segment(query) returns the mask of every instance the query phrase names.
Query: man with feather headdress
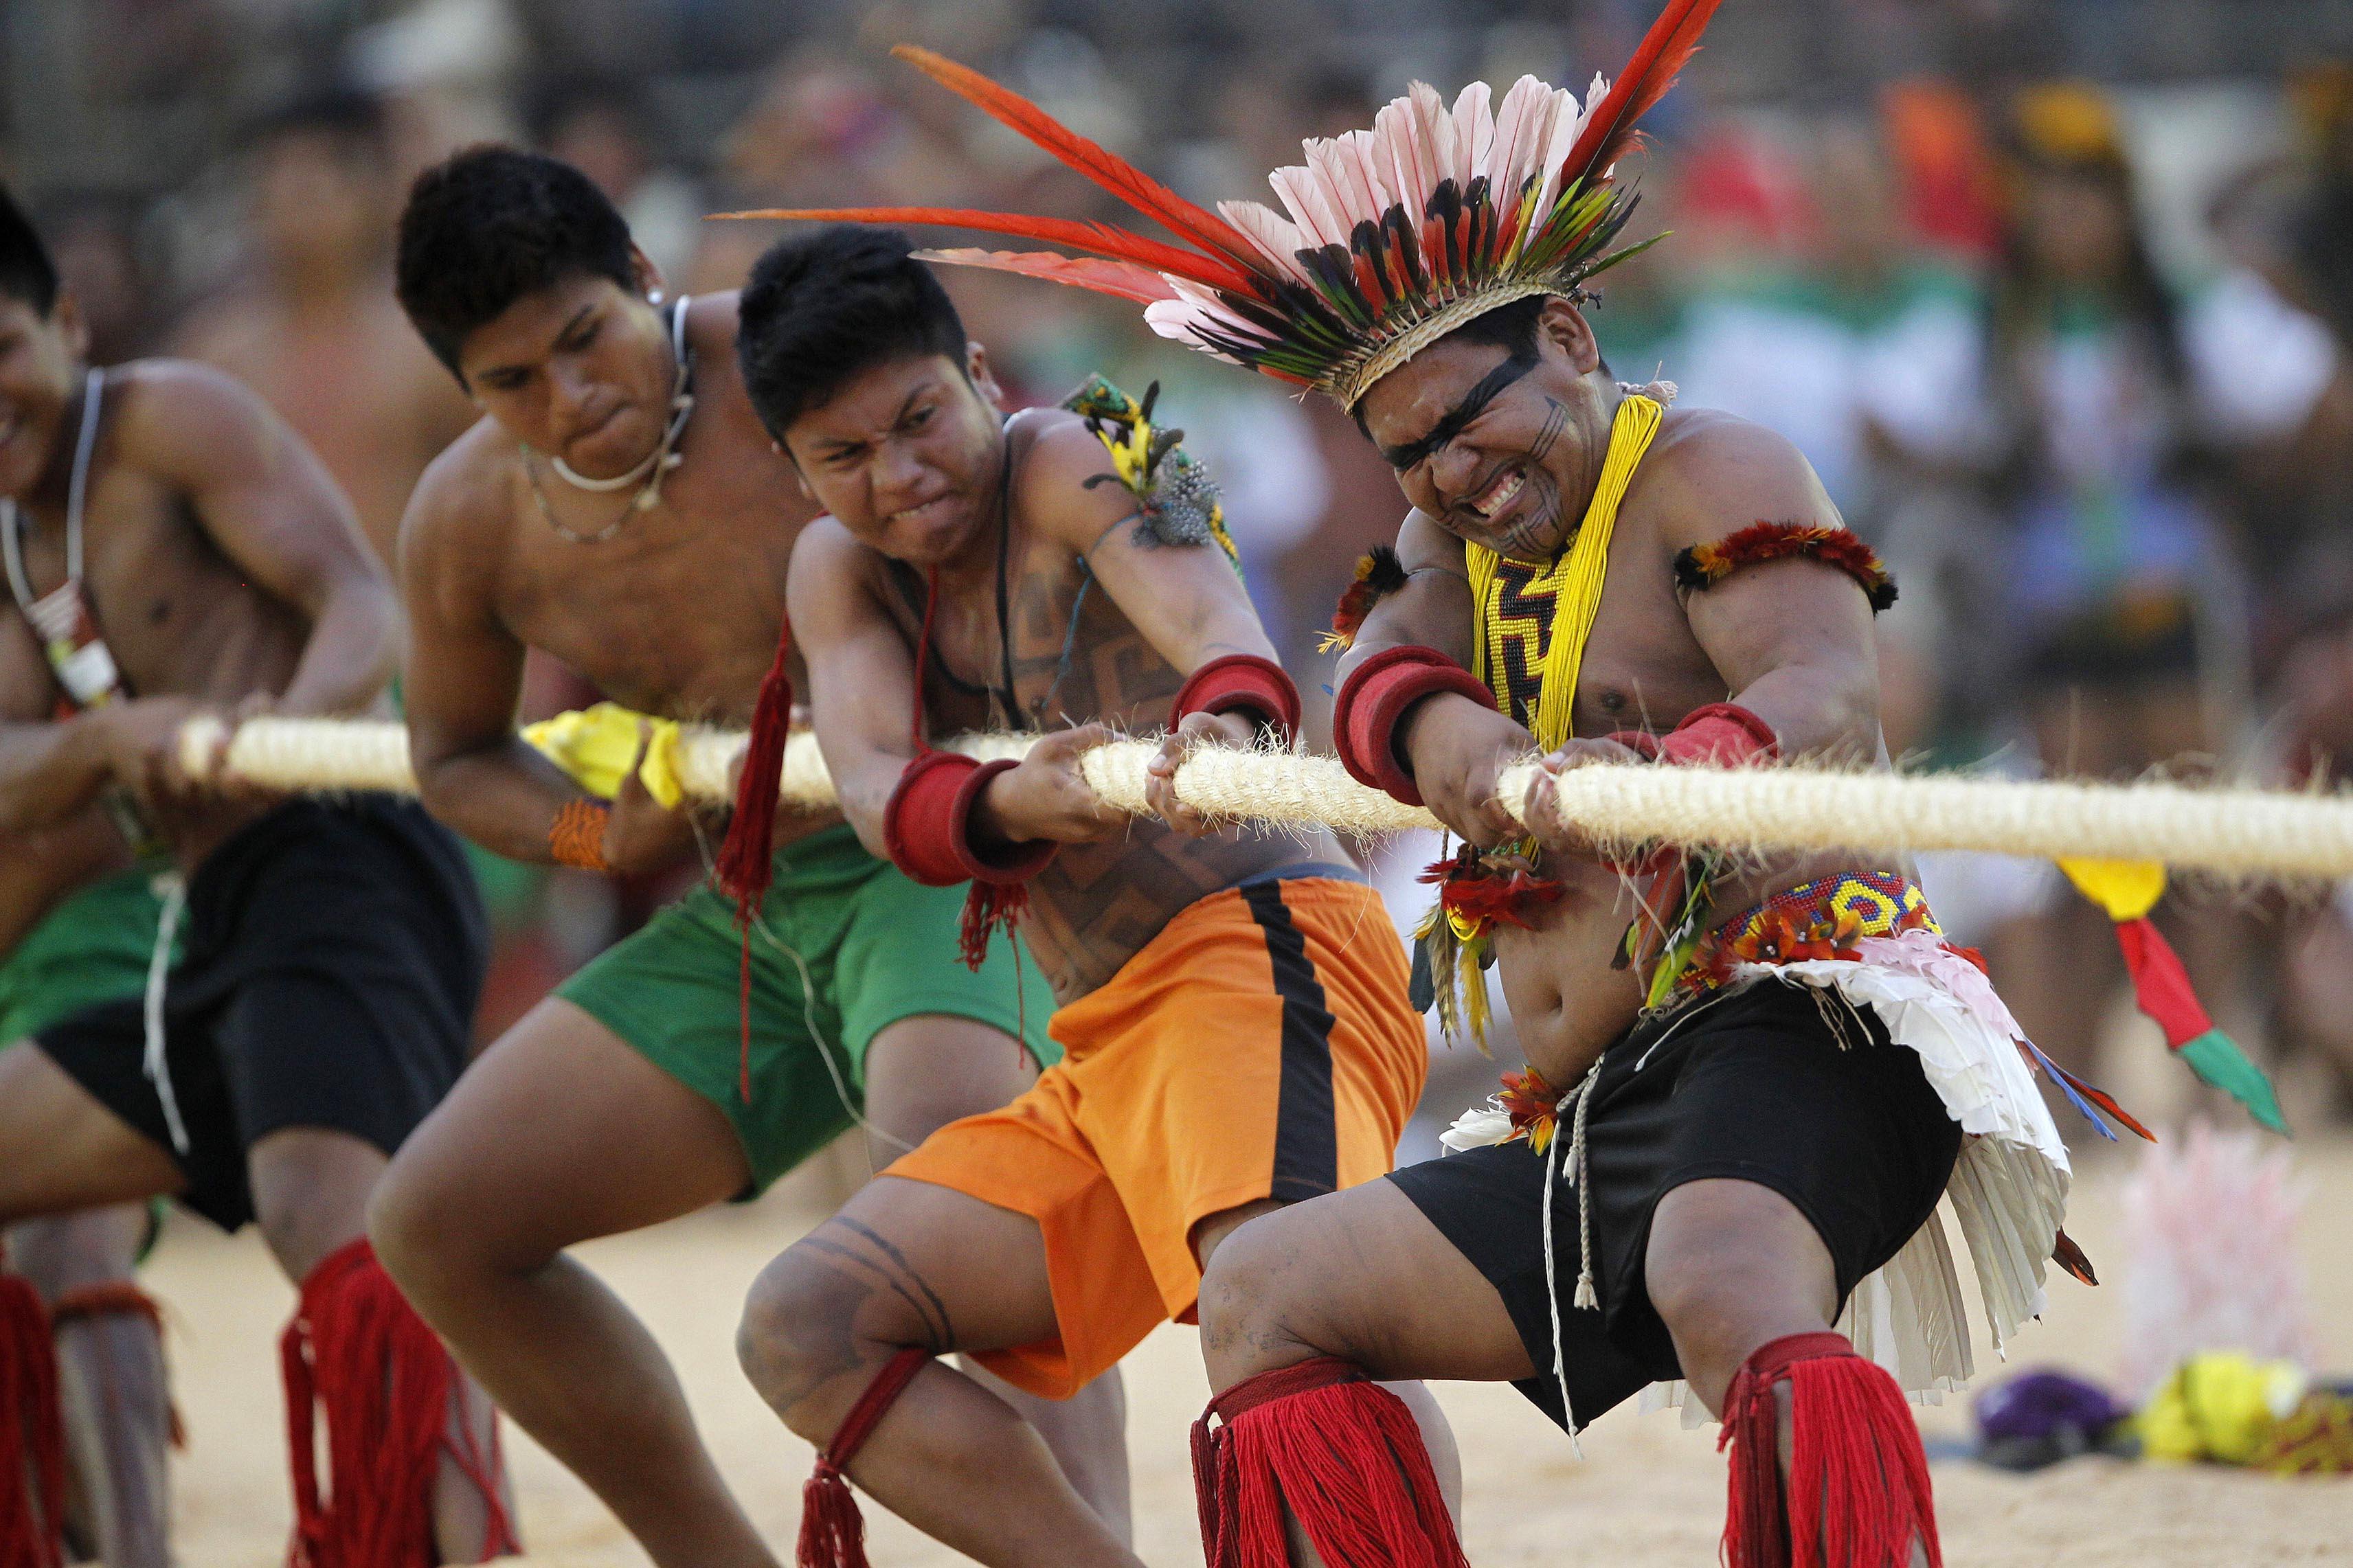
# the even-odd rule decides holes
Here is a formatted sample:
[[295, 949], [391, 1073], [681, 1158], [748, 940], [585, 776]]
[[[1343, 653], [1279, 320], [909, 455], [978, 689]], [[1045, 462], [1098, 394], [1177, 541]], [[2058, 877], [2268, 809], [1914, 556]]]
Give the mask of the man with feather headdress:
[[[1200, 1286], [1205, 1350], [1217, 1395], [1194, 1440], [1211, 1568], [1284, 1563], [1459, 1564], [1463, 1556], [1413, 1422], [1377, 1378], [1510, 1379], [1570, 1431], [1655, 1382], [1719, 1415], [1734, 1459], [1725, 1551], [1732, 1564], [1936, 1563], [1939, 1553], [1922, 1447], [1903, 1395], [1953, 1388], [1969, 1373], [1966, 1323], [1936, 1205], [1950, 1194], [1999, 1337], [2042, 1310], [2046, 1259], [2089, 1273], [2060, 1230], [2068, 1160], [2031, 1076], [2040, 1064], [1970, 955], [1947, 945], [1904, 866], [1841, 854], [1744, 864], [1656, 844], [1610, 854], [1558, 821], [1547, 776], [1514, 811], [1495, 794], [1505, 763], [1539, 750], [1550, 773], [1598, 761], [1736, 767], [1801, 753], [1883, 763], [1871, 621], [1894, 588], [1785, 440], [1730, 416], [1681, 411], [1609, 377], [1579, 307], [1634, 207], [1613, 166], [1695, 45], [1716, 0], [1672, 0], [1619, 79], [1578, 99], [1526, 77], [1501, 98], [1475, 83], [1450, 106], [1425, 86], [1271, 178], [1288, 216], [1246, 202], [1196, 208], [973, 74], [914, 50], [907, 58], [1169, 228], [1182, 244], [1054, 220], [935, 209], [835, 210], [801, 216], [989, 228], [1092, 253], [932, 253], [1134, 299], [1161, 334], [1337, 400], [1392, 463], [1411, 506], [1395, 554], [1353, 590], [1335, 731], [1342, 758], [1358, 779], [1431, 809], [1463, 839], [1422, 935], [1418, 988], [1439, 1001], [1497, 962], [1532, 1069], [1449, 1137], [1463, 1153], [1259, 1217], [1227, 1239]], [[2063, 1078], [2087, 1115], [2114, 1101]]]

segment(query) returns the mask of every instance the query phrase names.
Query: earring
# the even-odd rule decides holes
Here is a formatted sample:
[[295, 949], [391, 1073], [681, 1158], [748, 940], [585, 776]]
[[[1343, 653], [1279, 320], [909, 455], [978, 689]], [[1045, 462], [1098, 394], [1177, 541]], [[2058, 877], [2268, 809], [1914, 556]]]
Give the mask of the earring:
[[648, 296], [649, 303], [659, 306], [665, 301], [665, 294], [663, 289], [658, 287], [650, 289]]

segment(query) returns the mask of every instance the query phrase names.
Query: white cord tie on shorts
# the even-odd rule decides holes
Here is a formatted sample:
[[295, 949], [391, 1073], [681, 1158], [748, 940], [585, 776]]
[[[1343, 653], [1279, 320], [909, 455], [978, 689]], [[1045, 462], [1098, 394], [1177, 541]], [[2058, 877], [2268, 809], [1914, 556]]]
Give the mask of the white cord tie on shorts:
[[[1578, 1083], [1561, 1097], [1555, 1106], [1556, 1125], [1562, 1115], [1570, 1116], [1569, 1159], [1572, 1181], [1578, 1190], [1580, 1268], [1572, 1304], [1577, 1310], [1598, 1310], [1599, 1301], [1593, 1276], [1587, 1129], [1591, 1090], [1601, 1067], [1598, 1060]], [[1556, 1268], [1553, 1240], [1553, 1189], [1560, 1140], [1557, 1130], [1546, 1152], [1542, 1215], [1546, 1286], [1554, 1352], [1554, 1375], [1561, 1394], [1564, 1422], [1568, 1427], [1573, 1453], [1581, 1460], [1584, 1457], [1577, 1436], [1577, 1426], [1566, 1378], [1565, 1346], [1556, 1288]]]
[[185, 1158], [192, 1145], [178, 1107], [168, 1065], [164, 1007], [173, 946], [186, 901], [185, 879], [175, 872], [164, 872], [154, 878], [153, 886], [163, 898], [156, 935], [151, 955], [144, 995], [144, 1038], [143, 1074], [155, 1089], [174, 1152]]

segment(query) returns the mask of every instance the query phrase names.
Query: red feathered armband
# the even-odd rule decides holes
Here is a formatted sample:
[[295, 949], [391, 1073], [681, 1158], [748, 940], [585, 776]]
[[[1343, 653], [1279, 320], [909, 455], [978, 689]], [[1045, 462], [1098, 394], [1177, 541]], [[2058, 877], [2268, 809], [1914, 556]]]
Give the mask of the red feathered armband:
[[1295, 739], [1302, 704], [1293, 680], [1277, 663], [1256, 655], [1234, 654], [1215, 658], [1194, 671], [1178, 693], [1171, 717], [1171, 727], [1192, 712], [1217, 714], [1241, 710], [1254, 714], [1261, 725], [1273, 729], [1286, 747]]
[[1422, 699], [1446, 691], [1461, 695], [1493, 710], [1496, 702], [1492, 693], [1472, 673], [1434, 648], [1409, 645], [1381, 650], [1353, 670], [1336, 694], [1334, 720], [1335, 750], [1350, 775], [1360, 783], [1385, 792], [1406, 805], [1419, 806], [1425, 804], [1395, 745], [1397, 728], [1408, 711]]
[[1695, 709], [1658, 744], [1656, 759], [1669, 763], [1736, 766], [1760, 759], [1768, 760], [1779, 754], [1778, 735], [1762, 718], [1738, 704], [1720, 701]]
[[1027, 880], [1051, 861], [1059, 846], [1050, 840], [1023, 841], [992, 852], [982, 851], [972, 840], [970, 815], [991, 778], [1018, 764], [1008, 758], [987, 763], [958, 752], [934, 750], [918, 757], [905, 769], [885, 808], [884, 821], [885, 848], [893, 864], [912, 879], [925, 886], [951, 886], [967, 881], [987, 884], [1011, 884]]
[[1679, 588], [1700, 592], [1715, 586], [1741, 568], [1787, 557], [1814, 559], [1845, 573], [1864, 589], [1874, 614], [1891, 607], [1897, 598], [1895, 583], [1873, 551], [1846, 528], [1781, 521], [1759, 521], [1741, 529], [1720, 542], [1689, 547], [1677, 553], [1673, 565]]

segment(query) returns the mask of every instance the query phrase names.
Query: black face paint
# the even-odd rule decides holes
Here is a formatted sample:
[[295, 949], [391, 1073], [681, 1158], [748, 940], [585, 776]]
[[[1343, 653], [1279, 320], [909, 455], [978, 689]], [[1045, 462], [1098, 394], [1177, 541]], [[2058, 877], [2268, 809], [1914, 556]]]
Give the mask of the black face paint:
[[1400, 474], [1406, 473], [1447, 446], [1498, 395], [1535, 366], [1538, 355], [1532, 352], [1514, 354], [1488, 372], [1422, 438], [1399, 447], [1383, 449], [1381, 455]]
[[1530, 450], [1529, 456], [1532, 462], [1541, 465], [1567, 426], [1568, 409], [1558, 399], [1547, 396], [1546, 401], [1549, 406], [1547, 417]]

